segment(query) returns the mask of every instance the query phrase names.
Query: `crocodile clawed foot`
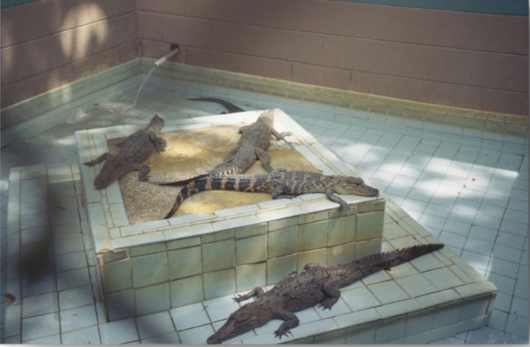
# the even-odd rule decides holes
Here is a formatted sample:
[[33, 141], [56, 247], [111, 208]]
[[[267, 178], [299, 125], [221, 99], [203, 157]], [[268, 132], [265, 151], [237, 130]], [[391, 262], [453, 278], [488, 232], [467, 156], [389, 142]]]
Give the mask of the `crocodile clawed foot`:
[[143, 176], [139, 177], [139, 180], [143, 182], [149, 182], [149, 180], [153, 177], [149, 175], [145, 175], [147, 176]]
[[327, 309], [331, 311], [331, 306], [329, 306], [329, 307], [323, 304], [322, 304], [319, 306], [323, 308], [323, 312], [324, 311]]
[[292, 132], [283, 132], [279, 135], [281, 136], [276, 140], [284, 140], [285, 137], [293, 135], [292, 134]]
[[290, 333], [294, 338], [294, 336], [290, 330], [284, 331], [280, 328], [274, 333], [274, 335], [275, 337], [280, 339], [281, 341], [282, 336], [290, 337], [289, 336]]
[[240, 303], [240, 302], [245, 300], [245, 297], [243, 295], [239, 295], [239, 294], [231, 299], [235, 300], [234, 301], [234, 302], [239, 303]]

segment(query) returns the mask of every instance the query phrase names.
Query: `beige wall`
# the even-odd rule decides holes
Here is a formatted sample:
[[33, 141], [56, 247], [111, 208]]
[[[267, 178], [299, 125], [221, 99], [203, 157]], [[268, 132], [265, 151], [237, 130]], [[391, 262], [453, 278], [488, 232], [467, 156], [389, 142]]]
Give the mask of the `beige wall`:
[[528, 17], [429, 10], [334, 1], [310, 0], [45, 0], [1, 10], [2, 108], [137, 57], [139, 48], [142, 56], [158, 58], [167, 53], [171, 42], [179, 43], [183, 49], [178, 60], [193, 65], [246, 73], [292, 81], [424, 102], [505, 113], [528, 115]]
[[180, 61], [193, 65], [246, 73], [292, 81], [431, 103], [514, 114], [528, 115], [528, 17], [429, 10], [334, 1], [310, 0], [136, 0], [139, 32], [143, 56], [158, 57], [168, 51], [167, 43], [176, 42], [186, 47]]
[[44, 0], [1, 10], [1, 86], [2, 108], [6, 107], [34, 96], [120, 64], [138, 56], [138, 38], [134, 0]]

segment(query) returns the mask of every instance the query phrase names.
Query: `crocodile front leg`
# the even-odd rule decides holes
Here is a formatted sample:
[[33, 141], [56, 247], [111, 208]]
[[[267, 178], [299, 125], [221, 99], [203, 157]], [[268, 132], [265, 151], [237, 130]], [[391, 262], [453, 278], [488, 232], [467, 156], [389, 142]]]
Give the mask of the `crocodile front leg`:
[[151, 142], [155, 145], [155, 149], [154, 149], [159, 155], [163, 150], [164, 152], [167, 145], [167, 141], [161, 137], [153, 136], [154, 137], [150, 137]]
[[239, 296], [233, 298], [234, 301], [239, 303], [240, 302], [247, 300], [255, 296], [259, 298], [265, 293], [264, 289], [261, 287], [256, 287], [248, 293], [244, 295], [237, 295]]
[[241, 134], [245, 131], [247, 130], [252, 126], [250, 125], [246, 125], [248, 126], [244, 126], [240, 128], [239, 129], [239, 133]]
[[97, 158], [91, 161], [85, 162], [84, 165], [91, 166], [93, 166], [102, 162], [103, 161], [109, 160], [113, 158], [114, 157], [112, 154], [108, 153], [104, 153], [104, 154]]
[[275, 330], [274, 336], [279, 338], [280, 340], [283, 335], [288, 336], [288, 332], [292, 334], [289, 330], [296, 327], [299, 325], [299, 320], [295, 314], [282, 308], [278, 308], [274, 313], [274, 318], [279, 319], [283, 319], [284, 321], [276, 331]]
[[332, 190], [327, 190], [325, 193], [327, 198], [331, 201], [338, 203], [341, 205], [341, 209], [345, 210], [349, 210], [351, 209], [349, 205], [341, 198], [335, 195]]
[[277, 139], [275, 140], [280, 140], [284, 139], [284, 137], [293, 135], [292, 134], [292, 132], [285, 132], [279, 133], [274, 129], [272, 129], [271, 134]]

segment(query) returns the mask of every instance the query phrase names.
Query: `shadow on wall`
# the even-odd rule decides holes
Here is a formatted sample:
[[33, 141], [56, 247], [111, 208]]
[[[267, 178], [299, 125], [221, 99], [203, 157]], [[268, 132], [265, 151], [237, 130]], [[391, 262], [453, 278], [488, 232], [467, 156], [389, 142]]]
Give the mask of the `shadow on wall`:
[[137, 44], [137, 39], [133, 0], [95, 1], [54, 0], [37, 2], [5, 9], [1, 12], [2, 28], [1, 32], [2, 46], [2, 108], [6, 107], [84, 77], [105, 70], [126, 60], [130, 53], [124, 47]]

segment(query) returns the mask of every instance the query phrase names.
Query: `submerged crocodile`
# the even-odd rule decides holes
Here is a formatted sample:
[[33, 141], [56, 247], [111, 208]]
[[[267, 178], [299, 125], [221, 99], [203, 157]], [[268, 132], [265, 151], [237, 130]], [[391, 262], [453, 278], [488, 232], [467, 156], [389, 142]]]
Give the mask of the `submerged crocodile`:
[[289, 336], [290, 330], [298, 326], [300, 322], [294, 312], [319, 304], [325, 309], [330, 309], [340, 299], [340, 288], [348, 285], [381, 270], [385, 270], [442, 248], [444, 244], [425, 244], [374, 255], [344, 264], [333, 266], [327, 266], [316, 264], [307, 264], [301, 273], [293, 273], [276, 284], [270, 291], [266, 292], [261, 288], [256, 288], [246, 295], [239, 296], [234, 298], [237, 303], [257, 296], [255, 301], [243, 306], [231, 314], [223, 326], [207, 339], [208, 344], [220, 343], [253, 329], [261, 326], [273, 319], [280, 319], [285, 320], [274, 333], [275, 337]]
[[234, 191], [267, 193], [272, 194], [272, 199], [287, 198], [304, 194], [317, 193], [325, 193], [327, 198], [332, 201], [340, 204], [342, 209], [349, 209], [349, 205], [342, 199], [334, 194], [351, 194], [363, 196], [377, 196], [380, 191], [365, 184], [361, 178], [342, 176], [329, 176], [307, 171], [295, 171], [275, 170], [268, 174], [252, 175], [227, 175], [219, 176], [203, 175], [183, 181], [163, 183], [156, 183], [160, 185], [186, 184], [180, 191], [171, 210], [164, 218], [170, 218], [187, 198], [200, 192], [214, 190], [229, 190]]
[[187, 100], [196, 101], [200, 101], [216, 103], [220, 104], [225, 107], [228, 111], [228, 113], [244, 112], [245, 110], [228, 101], [216, 98], [210, 97], [206, 97], [202, 98], [192, 98]]
[[145, 129], [137, 131], [115, 146], [119, 146], [119, 152], [115, 155], [106, 153], [95, 159], [84, 164], [88, 166], [93, 166], [103, 161], [106, 161], [101, 171], [93, 182], [96, 189], [100, 189], [104, 188], [114, 181], [120, 178], [132, 170], [141, 170], [138, 177], [142, 181], [148, 181], [149, 166], [141, 163], [150, 155], [155, 152], [160, 153], [165, 149], [167, 143], [164, 139], [158, 136], [164, 125], [164, 120], [156, 114]]

